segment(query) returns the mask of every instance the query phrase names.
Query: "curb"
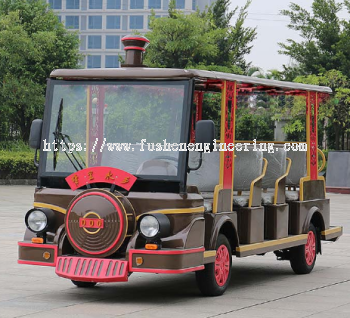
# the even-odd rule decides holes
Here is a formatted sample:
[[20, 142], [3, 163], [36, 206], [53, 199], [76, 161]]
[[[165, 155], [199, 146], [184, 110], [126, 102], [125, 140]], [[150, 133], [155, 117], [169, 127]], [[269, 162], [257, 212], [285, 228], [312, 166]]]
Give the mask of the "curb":
[[37, 185], [37, 180], [35, 179], [0, 179], [0, 185]]

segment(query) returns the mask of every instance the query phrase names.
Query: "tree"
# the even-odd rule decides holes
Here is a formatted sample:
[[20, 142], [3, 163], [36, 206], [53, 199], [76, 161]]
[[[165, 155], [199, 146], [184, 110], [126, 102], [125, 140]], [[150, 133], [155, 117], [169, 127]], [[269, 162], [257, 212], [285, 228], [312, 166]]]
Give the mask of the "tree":
[[[229, 67], [233, 65], [240, 67], [244, 71], [251, 65], [246, 60], [246, 56], [250, 53], [253, 46], [252, 44], [257, 35], [257, 28], [244, 27], [244, 23], [248, 15], [248, 9], [252, 0], [248, 0], [244, 6], [240, 8], [237, 5], [234, 10], [230, 11], [229, 8], [231, 1], [229, 0], [217, 0], [212, 7], [209, 8], [207, 15], [210, 16], [215, 29], [226, 30], [225, 36], [218, 39], [218, 54], [209, 60], [210, 63], [216, 65], [223, 65]], [[237, 14], [238, 16], [233, 25], [231, 25], [231, 19]]]
[[248, 68], [246, 74], [248, 76], [266, 79], [277, 80], [283, 80], [284, 78], [283, 73], [276, 69], [268, 70], [266, 73], [262, 68], [258, 67], [254, 67], [254, 66]]
[[41, 117], [43, 113], [46, 79], [52, 70], [59, 68], [73, 68], [78, 66], [80, 55], [78, 50], [79, 40], [76, 34], [66, 30], [52, 11], [48, 9], [47, 5], [39, 0], [5, 0], [0, 3], [0, 97], [1, 101], [0, 114], [4, 124], [8, 129], [8, 123], [14, 125], [19, 132], [21, 139], [28, 141], [31, 121], [36, 117]]
[[[320, 110], [321, 127], [323, 126], [329, 137], [328, 146], [337, 149], [346, 148], [345, 143], [346, 137], [350, 140], [349, 123], [349, 118], [350, 112], [348, 95], [350, 87], [347, 82], [350, 77], [350, 22], [339, 17], [339, 12], [345, 7], [350, 14], [350, 1], [346, 0], [339, 2], [332, 0], [314, 0], [312, 6], [311, 12], [292, 2], [289, 10], [284, 10], [280, 13], [290, 18], [289, 28], [298, 31], [302, 39], [301, 41], [296, 41], [289, 38], [286, 43], [280, 43], [281, 48], [280, 53], [292, 57], [296, 63], [293, 67], [285, 67], [284, 75], [287, 79], [310, 84], [330, 86], [335, 93], [333, 97], [321, 105]], [[292, 134], [294, 126], [290, 126]]]
[[330, 98], [322, 103], [321, 103], [319, 111], [319, 118], [323, 123], [325, 131], [334, 130], [335, 139], [333, 145], [336, 150], [343, 149], [343, 150], [347, 148], [345, 144], [345, 135], [347, 134], [348, 140], [350, 136], [350, 90], [349, 79], [339, 71], [335, 70], [331, 70], [323, 74], [303, 76], [297, 77], [295, 81], [307, 84], [328, 86], [332, 88], [334, 95]]
[[350, 2], [347, 0], [343, 3], [339, 3], [334, 0], [314, 0], [312, 6], [312, 13], [294, 3], [290, 3], [290, 10], [282, 10], [281, 13], [290, 18], [289, 28], [298, 31], [302, 39], [300, 42], [289, 38], [286, 43], [279, 43], [281, 48], [280, 53], [291, 57], [297, 62], [300, 69], [305, 75], [310, 74], [317, 74], [324, 73], [333, 69], [341, 71], [346, 76], [350, 77], [350, 22], [339, 18], [338, 14], [345, 5], [350, 13]]
[[148, 66], [156, 67], [179, 68], [186, 68], [193, 67], [197, 61], [206, 62], [209, 57], [218, 53], [218, 49], [216, 42], [220, 32], [224, 33], [220, 30], [213, 30], [208, 19], [202, 19], [199, 12], [187, 15], [180, 11], [174, 9], [173, 3], [170, 3], [169, 12], [169, 17], [163, 18], [156, 18], [153, 16], [150, 23], [151, 32], [146, 34], [151, 43], [147, 51], [145, 62]]
[[245, 61], [245, 56], [251, 51], [251, 42], [256, 38], [256, 29], [246, 28], [243, 25], [247, 15], [247, 9], [250, 4], [249, 0], [245, 6], [239, 10], [239, 14], [234, 26], [230, 26], [230, 21], [234, 14], [238, 12], [238, 8], [231, 12], [228, 9], [230, 1], [226, 0], [218, 0], [214, 5], [203, 12], [198, 11], [194, 13], [186, 15], [182, 12], [175, 9], [174, 1], [171, 2], [169, 8], [169, 17], [163, 18], [155, 18], [154, 13], [151, 19], [150, 26], [151, 31], [146, 35], [151, 40], [151, 44], [147, 51], [145, 61], [149, 66], [160, 67], [165, 67], [186, 68], [197, 67], [202, 69], [221, 70], [229, 72], [241, 72], [250, 64]]

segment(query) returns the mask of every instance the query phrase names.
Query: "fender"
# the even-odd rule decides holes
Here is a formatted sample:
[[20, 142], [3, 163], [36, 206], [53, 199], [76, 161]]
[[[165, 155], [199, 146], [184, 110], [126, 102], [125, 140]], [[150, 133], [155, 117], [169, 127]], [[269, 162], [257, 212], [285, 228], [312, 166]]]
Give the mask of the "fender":
[[311, 208], [308, 213], [302, 228], [302, 233], [308, 233], [309, 227], [312, 219], [316, 212], [317, 213], [318, 213], [321, 223], [322, 224], [314, 224], [315, 226], [320, 225], [321, 225], [321, 231], [325, 230], [325, 226], [322, 214], [320, 212], [319, 208], [315, 206]]
[[308, 233], [309, 227], [312, 220], [315, 215], [318, 218], [314, 220], [314, 225], [320, 229], [320, 231], [317, 231], [317, 254], [322, 254], [321, 241], [321, 231], [325, 230], [325, 226], [323, 217], [318, 207], [312, 207], [309, 211], [306, 218], [302, 229], [304, 233]]
[[217, 239], [222, 229], [228, 224], [228, 226], [232, 228], [232, 232], [228, 232], [230, 233], [230, 237], [228, 237], [229, 240], [233, 242], [236, 246], [233, 246], [233, 250], [237, 246], [239, 245], [239, 241], [237, 229], [237, 214], [232, 212], [228, 212], [230, 213], [219, 213], [214, 215], [214, 219], [215, 217], [213, 228], [211, 232], [211, 237], [209, 247], [210, 250], [215, 250], [216, 248]]

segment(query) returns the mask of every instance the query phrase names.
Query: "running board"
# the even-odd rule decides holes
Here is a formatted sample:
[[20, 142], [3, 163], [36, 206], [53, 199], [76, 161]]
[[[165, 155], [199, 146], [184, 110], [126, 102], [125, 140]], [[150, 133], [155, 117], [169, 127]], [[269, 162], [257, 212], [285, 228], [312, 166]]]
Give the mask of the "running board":
[[244, 257], [254, 255], [261, 254], [278, 250], [280, 250], [292, 247], [306, 244], [308, 235], [306, 234], [299, 235], [295, 235], [280, 239], [274, 240], [269, 240], [258, 243], [244, 245], [240, 245], [240, 246], [236, 248], [236, 257]]
[[330, 241], [334, 241], [338, 239], [343, 233], [343, 227], [339, 226], [337, 227], [333, 227], [331, 226], [330, 228], [326, 230], [321, 232], [321, 239], [323, 240]]

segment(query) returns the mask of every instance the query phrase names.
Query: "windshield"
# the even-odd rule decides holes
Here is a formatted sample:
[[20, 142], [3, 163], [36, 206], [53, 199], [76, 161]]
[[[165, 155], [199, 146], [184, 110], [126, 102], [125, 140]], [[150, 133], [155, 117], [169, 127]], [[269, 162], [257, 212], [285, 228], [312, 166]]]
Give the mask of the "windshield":
[[186, 135], [183, 130], [185, 97], [188, 89], [188, 81], [150, 82], [77, 82], [53, 81], [50, 100], [51, 108], [49, 112], [50, 120], [44, 129], [44, 149], [42, 153], [44, 166], [44, 174], [68, 174], [87, 167], [106, 166], [117, 168], [138, 176], [166, 176], [171, 178], [178, 176], [178, 168], [182, 152], [170, 145], [186, 142]]

